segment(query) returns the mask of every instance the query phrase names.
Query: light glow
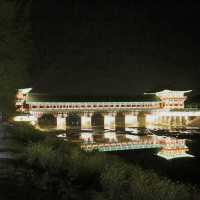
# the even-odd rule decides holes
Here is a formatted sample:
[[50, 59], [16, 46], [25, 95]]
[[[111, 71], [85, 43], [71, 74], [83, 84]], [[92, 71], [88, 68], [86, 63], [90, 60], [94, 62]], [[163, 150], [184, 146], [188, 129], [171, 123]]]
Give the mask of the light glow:
[[105, 132], [104, 134], [104, 138], [109, 140], [109, 142], [117, 142], [118, 140], [115, 132]]
[[66, 130], [66, 118], [61, 116], [57, 116], [57, 129], [60, 130]]
[[29, 122], [33, 125], [35, 125], [37, 122], [37, 118], [35, 116], [29, 115], [22, 115], [18, 116], [15, 116], [13, 119], [14, 121], [19, 122]]
[[105, 115], [104, 118], [104, 129], [115, 130], [115, 116], [111, 115]]
[[137, 116], [131, 115], [125, 115], [125, 128], [134, 127], [138, 127], [138, 120]]
[[88, 130], [92, 129], [91, 118], [91, 116], [81, 116], [81, 129], [84, 130]]
[[80, 135], [80, 139], [84, 141], [86, 143], [92, 143], [94, 141], [93, 136], [93, 134], [89, 132], [82, 132]]

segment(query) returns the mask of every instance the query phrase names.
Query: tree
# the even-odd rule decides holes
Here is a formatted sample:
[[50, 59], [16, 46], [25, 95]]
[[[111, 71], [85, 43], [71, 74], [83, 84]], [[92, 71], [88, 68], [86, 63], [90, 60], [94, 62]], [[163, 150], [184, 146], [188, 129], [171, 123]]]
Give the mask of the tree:
[[14, 102], [15, 96], [17, 89], [23, 87], [27, 84], [28, 78], [28, 69], [30, 65], [31, 61], [31, 54], [32, 48], [31, 34], [29, 20], [29, 6], [26, 5], [25, 11], [21, 14], [21, 6], [18, 5], [16, 1], [6, 0], [1, 0], [0, 3], [0, 112], [11, 114], [14, 110]]

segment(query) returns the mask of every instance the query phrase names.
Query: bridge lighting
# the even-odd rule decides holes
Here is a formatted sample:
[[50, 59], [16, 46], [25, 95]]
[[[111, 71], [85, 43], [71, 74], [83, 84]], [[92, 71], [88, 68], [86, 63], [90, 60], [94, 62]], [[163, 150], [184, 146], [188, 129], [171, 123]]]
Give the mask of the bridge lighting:
[[137, 116], [131, 115], [125, 115], [125, 127], [137, 127], [138, 125], [138, 120]]
[[115, 129], [115, 116], [111, 115], [105, 115], [104, 118], [104, 128], [107, 129], [111, 129], [109, 130], [114, 129]]
[[80, 135], [80, 139], [87, 143], [88, 142], [93, 142], [93, 134], [88, 132], [82, 132]]
[[91, 129], [92, 127], [91, 120], [91, 116], [81, 116], [81, 127], [82, 131], [84, 129]]
[[109, 140], [109, 142], [117, 142], [118, 140], [115, 132], [105, 132], [104, 134], [104, 138]]
[[157, 156], [161, 157], [167, 160], [169, 160], [177, 158], [181, 158], [190, 157], [190, 158], [195, 157], [193, 155], [185, 153], [184, 152], [180, 154], [174, 153], [166, 153], [160, 152], [156, 154], [158, 155]]
[[60, 130], [66, 130], [66, 118], [61, 116], [57, 116], [57, 129]]
[[19, 115], [21, 116], [16, 116], [12, 119], [15, 121], [18, 122], [29, 122], [33, 125], [35, 125], [37, 121], [37, 118], [35, 116], [27, 115]]
[[141, 140], [140, 139], [140, 136], [133, 135], [129, 134], [125, 134], [125, 137], [130, 140], [137, 141]]

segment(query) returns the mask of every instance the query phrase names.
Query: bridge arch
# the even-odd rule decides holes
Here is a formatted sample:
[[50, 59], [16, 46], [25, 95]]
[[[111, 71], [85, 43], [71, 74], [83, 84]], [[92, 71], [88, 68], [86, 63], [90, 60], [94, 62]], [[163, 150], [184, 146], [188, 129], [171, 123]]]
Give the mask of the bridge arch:
[[41, 115], [38, 119], [38, 123], [39, 127], [47, 129], [48, 128], [56, 128], [57, 124], [56, 117], [52, 114], [47, 113], [49, 114], [44, 113], [46, 114]]
[[67, 123], [67, 127], [70, 129], [80, 129], [81, 127], [81, 116], [77, 113], [69, 113], [66, 119]]

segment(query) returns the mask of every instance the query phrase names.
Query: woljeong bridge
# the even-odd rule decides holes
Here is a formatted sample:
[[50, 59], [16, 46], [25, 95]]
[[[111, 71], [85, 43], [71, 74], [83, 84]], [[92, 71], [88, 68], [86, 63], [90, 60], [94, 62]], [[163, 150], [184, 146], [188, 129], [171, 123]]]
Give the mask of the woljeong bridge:
[[46, 114], [52, 115], [55, 120], [57, 129], [63, 130], [70, 129], [78, 129], [82, 131], [87, 131], [91, 130], [95, 127], [100, 126], [104, 129], [104, 139], [113, 139], [109, 142], [103, 142], [97, 143], [93, 141], [93, 136], [92, 132], [80, 133], [83, 140], [81, 148], [87, 151], [95, 150], [102, 151], [110, 151], [134, 149], [153, 148], [157, 148], [161, 149], [158, 155], [169, 159], [179, 157], [192, 156], [186, 153], [188, 150], [184, 140], [180, 140], [167, 138], [158, 138], [157, 136], [152, 139], [139, 139], [131, 135], [125, 134], [126, 139], [122, 141], [118, 141], [114, 131], [117, 130], [126, 130], [132, 128], [148, 127], [154, 125], [185, 127], [193, 121], [200, 117], [200, 111], [196, 110], [191, 111], [185, 108], [185, 101], [188, 97], [184, 95], [192, 91], [179, 91], [165, 90], [153, 93], [145, 93], [142, 95], [125, 98], [119, 97], [114, 97], [110, 98], [106, 97], [100, 97], [96, 98], [86, 97], [82, 98], [44, 94], [33, 93], [31, 88], [19, 89], [16, 96], [16, 110], [22, 114], [15, 117], [15, 121], [28, 121], [37, 126], [39, 120]]
[[136, 127], [143, 127], [162, 124], [168, 126], [187, 126], [191, 121], [200, 116], [200, 111], [190, 111], [185, 108], [184, 103], [187, 98], [186, 93], [191, 92], [191, 90], [187, 91], [179, 91], [165, 90], [153, 93], [145, 93], [142, 95], [125, 98], [119, 97], [114, 97], [110, 98], [106, 97], [91, 98], [86, 97], [80, 98], [75, 97], [59, 96], [44, 94], [33, 93], [31, 88], [26, 89], [19, 89], [16, 98], [16, 109], [23, 114], [15, 117], [15, 121], [30, 121], [34, 124], [37, 124], [39, 119], [45, 114], [50, 114], [55, 117], [57, 124], [57, 129], [65, 130], [68, 128], [76, 126], [82, 130], [87, 130], [92, 129], [92, 127], [98, 124], [102, 125], [104, 129], [114, 130], [119, 127], [123, 128]]

